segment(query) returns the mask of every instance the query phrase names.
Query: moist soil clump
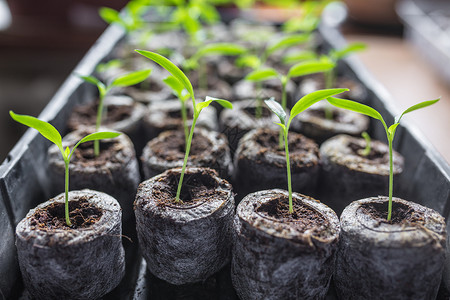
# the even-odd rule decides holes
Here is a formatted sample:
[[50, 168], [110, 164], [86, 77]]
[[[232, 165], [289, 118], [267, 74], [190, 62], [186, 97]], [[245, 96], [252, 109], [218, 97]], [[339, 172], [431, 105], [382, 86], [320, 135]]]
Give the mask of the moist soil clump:
[[[99, 102], [97, 100], [94, 104], [90, 105], [85, 105], [74, 108], [74, 110], [71, 119], [68, 121], [70, 122], [69, 127], [74, 128], [74, 124], [79, 124], [92, 125], [96, 123], [97, 110]], [[123, 105], [113, 105], [109, 104], [104, 108], [106, 111], [103, 116], [102, 124], [106, 125], [118, 122], [126, 119], [130, 117], [132, 113], [133, 106]]]
[[326, 229], [329, 225], [329, 223], [323, 216], [313, 209], [306, 206], [298, 202], [293, 202], [293, 213], [289, 213], [289, 197], [281, 196], [264, 203], [256, 210], [261, 216], [270, 218], [285, 223], [289, 222], [291, 227], [296, 229], [299, 232], [305, 232], [308, 230], [318, 234]]
[[350, 142], [348, 146], [353, 152], [354, 154], [371, 161], [382, 164], [384, 163], [388, 163], [389, 161], [388, 159], [389, 157], [385, 151], [381, 151], [378, 149], [371, 148], [369, 154], [365, 155], [363, 155], [363, 150], [364, 152], [365, 147], [363, 147], [359, 144], [353, 143], [355, 142]]
[[122, 144], [115, 141], [106, 141], [102, 140], [99, 144], [100, 151], [98, 156], [95, 156], [94, 149], [94, 142], [88, 142], [80, 144], [73, 154], [74, 160], [83, 165], [89, 165], [104, 166], [107, 162], [116, 163], [123, 163], [118, 158], [117, 153], [121, 152], [124, 148]]
[[44, 208], [37, 209], [35, 213], [31, 218], [30, 223], [33, 229], [44, 230], [50, 230], [61, 229], [65, 230], [87, 228], [99, 220], [103, 214], [101, 209], [98, 208], [91, 203], [89, 203], [85, 196], [76, 201], [69, 201], [69, 216], [72, 226], [67, 226], [65, 220], [65, 203], [53, 203]]
[[[155, 155], [165, 160], [170, 161], [183, 160], [185, 155], [185, 139], [184, 132], [177, 131], [173, 134], [167, 137], [164, 144], [163, 143], [155, 144], [153, 148], [154, 155]], [[191, 145], [190, 152], [190, 156], [200, 155], [209, 149], [213, 146], [209, 140], [203, 135], [196, 134], [194, 133], [193, 139]]]
[[387, 222], [388, 210], [388, 202], [384, 203], [368, 203], [361, 205], [361, 209], [363, 213], [371, 216], [375, 220], [381, 223], [400, 225], [422, 225], [424, 222], [423, 214], [420, 212], [415, 212], [414, 209], [402, 203], [393, 202], [392, 207], [392, 211], [391, 220]]

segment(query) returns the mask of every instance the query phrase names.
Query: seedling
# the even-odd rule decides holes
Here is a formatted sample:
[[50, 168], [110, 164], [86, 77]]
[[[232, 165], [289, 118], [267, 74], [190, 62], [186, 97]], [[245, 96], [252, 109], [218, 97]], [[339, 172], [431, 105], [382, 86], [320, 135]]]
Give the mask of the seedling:
[[114, 138], [120, 135], [120, 133], [114, 132], [98, 132], [90, 134], [81, 139], [71, 150], [67, 147], [63, 149], [62, 141], [62, 137], [55, 127], [48, 123], [31, 116], [15, 114], [14, 112], [10, 111], [9, 113], [14, 120], [22, 124], [35, 129], [43, 136], [56, 145], [59, 149], [62, 155], [64, 161], [65, 167], [65, 218], [67, 226], [72, 226], [69, 216], [68, 196], [69, 184], [69, 165], [72, 155], [77, 147], [82, 143], [90, 141], [97, 141], [101, 139], [105, 139]]
[[209, 106], [212, 101], [217, 102], [225, 108], [232, 108], [232, 104], [225, 100], [209, 97], [207, 96], [204, 102], [196, 103], [195, 98], [194, 91], [191, 83], [185, 74], [175, 65], [171, 61], [164, 57], [156, 53], [148, 51], [142, 50], [135, 50], [140, 54], [157, 63], [162, 67], [168, 71], [171, 75], [183, 85], [192, 100], [193, 106], [193, 118], [191, 127], [185, 150], [185, 155], [176, 194], [175, 202], [179, 203], [182, 184], [186, 167], [191, 145], [196, 122], [198, 118], [201, 111], [205, 108]]
[[363, 131], [361, 135], [365, 140], [366, 144], [365, 148], [361, 153], [362, 156], [368, 156], [370, 154], [371, 150], [371, 140], [370, 136], [367, 132]]
[[[96, 127], [96, 131], [98, 131], [101, 125], [103, 110], [103, 101], [105, 97], [112, 88], [117, 87], [124, 87], [134, 85], [139, 83], [145, 80], [151, 73], [151, 69], [147, 69], [149, 70], [144, 70], [132, 72], [117, 77], [110, 82], [106, 84], [102, 82], [94, 76], [86, 76], [78, 75], [82, 79], [87, 82], [97, 86], [99, 93], [99, 104], [97, 110]], [[94, 140], [94, 152], [95, 156], [99, 156], [99, 142]]]
[[118, 11], [108, 7], [101, 7], [99, 10], [99, 14], [102, 19], [109, 24], [117, 24], [123, 28], [128, 33], [135, 31], [142, 28], [145, 23], [143, 16], [148, 8], [146, 5], [145, 1], [137, 0], [133, 0], [126, 5], [124, 9], [124, 13], [122, 14]]
[[287, 115], [285, 109], [276, 101], [273, 98], [265, 101], [270, 110], [278, 116], [280, 123], [275, 123], [281, 127], [284, 139], [285, 152], [286, 158], [287, 175], [289, 198], [289, 213], [293, 213], [292, 192], [291, 175], [289, 155], [288, 142], [288, 133], [290, 125], [294, 117], [302, 112], [315, 103], [322, 100], [334, 95], [341, 93], [349, 89], [327, 89], [323, 90], [319, 90], [306, 95], [299, 99], [293, 107], [290, 113], [291, 114], [286, 122]]
[[[320, 60], [314, 60], [298, 63], [291, 67], [286, 75], [281, 74], [273, 68], [267, 68], [259, 70], [254, 71], [248, 74], [245, 79], [250, 81], [257, 82], [261, 82], [267, 80], [276, 78], [280, 80], [282, 87], [282, 93], [281, 106], [284, 112], [287, 106], [286, 93], [286, 86], [290, 79], [294, 77], [297, 77], [315, 73], [328, 71], [334, 67], [334, 63], [329, 60], [325, 58]], [[279, 147], [282, 148], [283, 146], [282, 129], [280, 129]]]
[[431, 105], [439, 101], [440, 98], [433, 100], [425, 101], [412, 106], [405, 110], [401, 115], [396, 117], [393, 124], [388, 127], [380, 113], [374, 109], [368, 106], [354, 101], [330, 97], [327, 98], [328, 102], [335, 106], [357, 112], [368, 116], [378, 120], [381, 122], [385, 130], [388, 142], [389, 150], [389, 193], [388, 212], [387, 221], [391, 221], [392, 209], [393, 181], [393, 141], [397, 126], [398, 126], [402, 117], [406, 114], [411, 112]]

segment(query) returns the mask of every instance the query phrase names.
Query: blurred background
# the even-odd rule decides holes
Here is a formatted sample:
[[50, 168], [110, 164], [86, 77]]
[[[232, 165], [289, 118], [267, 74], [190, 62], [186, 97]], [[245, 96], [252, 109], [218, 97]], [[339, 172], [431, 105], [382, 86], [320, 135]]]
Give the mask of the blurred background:
[[[399, 111], [418, 102], [443, 97], [439, 104], [407, 116], [435, 147], [449, 163], [450, 161], [450, 119], [448, 115], [450, 111], [450, 1], [446, 0], [345, 0], [337, 11], [336, 22], [349, 42], [361, 41], [367, 44], [369, 49], [357, 55], [372, 74], [387, 90], [395, 101], [394, 105]], [[13, 110], [19, 113], [37, 116], [49, 101], [66, 78], [107, 26], [98, 15], [98, 9], [102, 6], [120, 9], [126, 4], [127, 0], [0, 0], [0, 161], [4, 160], [10, 150], [26, 129], [9, 118], [8, 111]], [[257, 13], [264, 17], [268, 7], [263, 5], [258, 5]]]

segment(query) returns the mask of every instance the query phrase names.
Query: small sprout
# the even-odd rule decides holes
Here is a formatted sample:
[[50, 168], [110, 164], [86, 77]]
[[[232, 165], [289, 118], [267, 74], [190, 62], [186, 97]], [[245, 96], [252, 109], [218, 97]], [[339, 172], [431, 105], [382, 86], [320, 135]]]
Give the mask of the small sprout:
[[[289, 69], [287, 74], [283, 75], [278, 72], [272, 68], [268, 68], [254, 71], [248, 74], [245, 79], [251, 81], [256, 82], [260, 82], [276, 78], [280, 80], [282, 87], [282, 92], [281, 107], [286, 111], [287, 103], [286, 86], [290, 79], [296, 77], [302, 76], [315, 73], [328, 71], [334, 67], [334, 63], [326, 58], [323, 58], [319, 60], [312, 60], [298, 63], [294, 65]], [[282, 131], [280, 128], [279, 147], [283, 148]], [[262, 107], [261, 99], [257, 101], [260, 101], [258, 107]]]
[[178, 204], [180, 200], [181, 189], [192, 141], [196, 123], [201, 111], [205, 108], [209, 106], [211, 102], [215, 101], [225, 108], [232, 108], [232, 105], [229, 101], [210, 97], [207, 96], [204, 102], [196, 103], [195, 98], [194, 91], [191, 83], [185, 74], [175, 65], [165, 57], [153, 52], [142, 50], [135, 50], [135, 51], [151, 60], [155, 62], [168, 71], [179, 84], [174, 84], [173, 79], [169, 79], [176, 88], [181, 94], [179, 83], [183, 86], [192, 100], [193, 106], [193, 119], [189, 134], [186, 145], [184, 160], [177, 189], [177, 192], [175, 200]]
[[[99, 93], [99, 104], [97, 110], [96, 127], [96, 131], [98, 131], [101, 125], [102, 116], [103, 112], [103, 101], [105, 97], [112, 88], [117, 87], [125, 87], [134, 85], [139, 83], [145, 80], [151, 74], [151, 69], [147, 69], [128, 73], [117, 77], [107, 84], [102, 82], [94, 76], [85, 76], [77, 74], [77, 76], [87, 82], [97, 86]], [[95, 156], [99, 156], [99, 142], [94, 140], [94, 152]]]
[[60, 134], [55, 127], [48, 123], [31, 116], [15, 114], [14, 112], [10, 111], [10, 116], [16, 121], [22, 124], [35, 129], [43, 136], [50, 141], [56, 145], [59, 149], [62, 155], [64, 161], [65, 167], [65, 218], [67, 226], [72, 226], [71, 222], [69, 218], [68, 193], [69, 187], [69, 165], [72, 155], [77, 147], [82, 143], [90, 141], [97, 141], [101, 139], [105, 139], [114, 138], [120, 135], [120, 133], [114, 132], [98, 132], [90, 134], [81, 139], [71, 150], [67, 146], [64, 150], [62, 143], [62, 138]]
[[370, 136], [367, 132], [363, 131], [361, 135], [365, 140], [366, 144], [365, 148], [361, 153], [362, 156], [368, 156], [370, 154], [371, 150], [371, 140]]
[[115, 23], [122, 27], [128, 33], [135, 31], [142, 28], [145, 24], [145, 19], [144, 21], [143, 16], [146, 12], [148, 8], [143, 1], [135, 0], [129, 2], [124, 9], [124, 13], [121, 14], [120, 12], [108, 7], [101, 7], [99, 10], [99, 15], [106, 23], [111, 24]]
[[440, 98], [434, 100], [424, 101], [412, 106], [404, 111], [401, 115], [395, 118], [394, 124], [388, 127], [380, 113], [374, 109], [368, 106], [354, 101], [330, 97], [327, 98], [328, 102], [335, 106], [357, 112], [368, 116], [378, 120], [381, 122], [385, 130], [388, 142], [389, 148], [389, 164], [390, 168], [389, 177], [389, 195], [388, 212], [387, 221], [391, 221], [392, 209], [393, 181], [393, 141], [396, 129], [402, 117], [406, 114], [411, 112], [434, 104], [440, 100]]
[[265, 101], [270, 110], [278, 116], [280, 123], [275, 123], [281, 127], [284, 140], [286, 159], [287, 175], [289, 198], [289, 212], [293, 214], [292, 192], [291, 175], [289, 155], [288, 142], [288, 133], [290, 125], [294, 117], [302, 112], [315, 103], [322, 100], [334, 95], [341, 93], [349, 89], [327, 89], [325, 90], [319, 90], [306, 95], [297, 101], [297, 102], [292, 109], [289, 117], [286, 123], [287, 114], [284, 108], [276, 101], [272, 98]]

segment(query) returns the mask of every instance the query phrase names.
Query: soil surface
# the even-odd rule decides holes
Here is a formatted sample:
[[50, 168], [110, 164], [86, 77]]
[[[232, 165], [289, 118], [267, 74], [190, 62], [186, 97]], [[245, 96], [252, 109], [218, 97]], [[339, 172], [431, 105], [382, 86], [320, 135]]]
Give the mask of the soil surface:
[[[184, 131], [174, 131], [174, 134], [166, 136], [166, 138], [163, 143], [158, 143], [153, 145], [152, 149], [155, 155], [167, 161], [183, 160], [185, 155], [185, 138]], [[202, 135], [194, 133], [189, 154], [190, 156], [201, 155], [213, 147], [209, 139]]]
[[31, 217], [30, 224], [33, 229], [45, 231], [59, 229], [67, 230], [83, 228], [87, 228], [98, 221], [103, 214], [101, 209], [88, 202], [87, 196], [83, 196], [77, 201], [69, 201], [69, 216], [72, 226], [67, 226], [65, 220], [65, 204], [60, 202], [51, 204], [43, 209], [38, 209]]
[[379, 150], [372, 147], [369, 154], [367, 155], [363, 155], [364, 150], [365, 148], [358, 144], [351, 142], [350, 142], [348, 146], [353, 152], [354, 154], [366, 159], [373, 161], [379, 161], [379, 163], [386, 163], [386, 158], [390, 158], [386, 155], [388, 154], [387, 152], [379, 151]]
[[117, 158], [119, 157], [118, 152], [123, 151], [124, 145], [113, 140], [107, 141], [101, 140], [99, 144], [100, 151], [98, 157], [95, 156], [94, 151], [94, 143], [93, 141], [80, 144], [75, 151], [73, 155], [73, 161], [76, 161], [82, 165], [85, 166], [89, 165], [102, 166], [109, 162], [110, 163], [123, 163]]
[[289, 213], [289, 198], [283, 195], [276, 195], [272, 199], [258, 207], [256, 211], [257, 213], [266, 218], [275, 219], [279, 222], [285, 223], [289, 222], [291, 227], [293, 227], [299, 232], [311, 231], [318, 234], [322, 233], [325, 228], [329, 227], [329, 223], [320, 213], [313, 209], [295, 201], [293, 201], [293, 213]]
[[171, 172], [169, 169], [168, 175], [159, 179], [160, 185], [156, 185], [152, 192], [152, 197], [158, 200], [158, 206], [165, 206], [190, 207], [196, 206], [213, 198], [222, 197], [227, 194], [225, 191], [219, 191], [216, 189], [218, 184], [216, 180], [212, 177], [212, 171], [208, 170], [204, 170], [200, 172], [191, 174], [185, 174], [183, 181], [180, 197], [178, 204], [175, 200], [180, 174], [179, 172]]
[[[74, 125], [79, 124], [87, 125], [91, 124], [94, 125], [96, 121], [98, 102], [97, 100], [96, 102], [74, 108], [71, 118], [69, 120], [69, 127], [74, 128]], [[125, 105], [111, 105], [113, 104], [104, 106], [104, 109], [106, 109], [102, 116], [102, 124], [106, 125], [118, 122], [126, 119], [130, 117], [132, 113], [133, 106]]]
[[[256, 114], [257, 107], [246, 107], [242, 109], [244, 110], [243, 111], [249, 115], [250, 117], [255, 118]], [[261, 109], [261, 117], [264, 118], [270, 118], [272, 114], [270, 110], [268, 110], [262, 103], [263, 107]]]
[[[338, 111], [337, 111], [330, 105], [332, 116], [332, 120], [339, 123], [344, 122], [349, 124], [353, 124], [355, 122], [350, 121], [350, 122], [345, 118], [343, 114]], [[318, 109], [310, 108], [309, 111], [310, 115], [322, 119], [326, 119], [326, 114], [324, 109]]]
[[420, 225], [425, 223], [423, 213], [417, 212], [412, 208], [402, 203], [392, 202], [392, 213], [391, 220], [387, 222], [388, 208], [388, 203], [387, 201], [384, 203], [366, 203], [360, 206], [365, 214], [369, 215], [378, 222], [383, 223], [401, 225], [410, 225], [415, 224]]

